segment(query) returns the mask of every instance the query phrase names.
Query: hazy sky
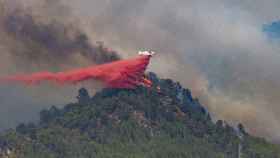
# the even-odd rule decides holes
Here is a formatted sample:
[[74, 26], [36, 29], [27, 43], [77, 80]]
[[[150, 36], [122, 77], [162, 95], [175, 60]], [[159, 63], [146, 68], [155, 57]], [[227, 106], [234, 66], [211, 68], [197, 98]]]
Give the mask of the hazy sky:
[[[87, 35], [91, 43], [102, 41], [115, 50], [124, 58], [135, 55], [139, 49], [150, 49], [159, 53], [151, 63], [150, 70], [154, 71], [163, 77], [172, 78], [179, 81], [185, 86], [191, 88], [194, 93], [204, 103], [215, 118], [222, 119], [234, 124], [238, 122], [244, 123], [252, 133], [262, 136], [274, 141], [280, 141], [280, 116], [279, 118], [280, 108], [278, 104], [280, 100], [280, 57], [278, 43], [270, 41], [262, 31], [263, 24], [270, 23], [279, 19], [280, 0], [234, 0], [213, 0], [209, 1], [195, 0], [140, 0], [79, 0], [61, 0], [61, 2], [50, 0], [48, 2], [31, 0], [9, 0], [9, 7], [31, 8], [32, 13], [37, 21], [49, 22], [53, 18], [65, 25], [71, 24]], [[20, 121], [36, 118], [36, 113], [42, 108], [51, 104], [61, 104], [75, 97], [75, 92], [71, 92], [67, 89], [61, 90], [53, 95], [57, 88], [48, 86], [32, 89], [23, 87], [17, 88], [7, 86], [4, 91], [0, 91], [1, 104], [0, 115], [0, 127], [7, 127]], [[0, 71], [5, 74], [22, 70], [14, 65], [14, 56], [2, 43], [3, 54], [9, 63], [1, 62]], [[67, 64], [74, 62], [76, 66], [92, 63], [81, 57], [74, 56]], [[40, 97], [32, 95], [39, 90]], [[27, 70], [32, 66], [23, 63]], [[49, 64], [47, 67], [54, 69]], [[72, 90], [78, 88], [73, 86]], [[46, 100], [45, 95], [49, 95]], [[11, 108], [15, 110], [6, 110]]]

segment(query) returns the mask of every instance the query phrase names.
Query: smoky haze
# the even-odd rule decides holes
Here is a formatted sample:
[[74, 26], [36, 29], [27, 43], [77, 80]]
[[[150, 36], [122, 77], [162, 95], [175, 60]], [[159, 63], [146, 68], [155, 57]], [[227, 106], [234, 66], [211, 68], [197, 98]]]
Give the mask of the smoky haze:
[[[249, 0], [238, 1], [223, 0], [215, 0], [211, 1], [193, 0], [186, 1], [178, 0], [171, 1], [167, 0], [106, 0], [102, 1], [94, 0], [63, 0], [59, 1], [49, 0], [40, 1], [30, 0], [11, 0], [2, 2], [6, 12], [1, 18], [1, 36], [6, 38], [1, 38], [1, 65], [0, 72], [4, 74], [25, 71], [32, 71], [44, 68], [54, 70], [93, 64], [97, 64], [119, 59], [119, 56], [126, 57], [133, 56], [138, 50], [151, 49], [159, 53], [151, 63], [150, 70], [156, 72], [162, 77], [168, 77], [179, 81], [185, 86], [191, 88], [193, 92], [207, 107], [215, 119], [222, 119], [233, 124], [243, 122], [250, 132], [276, 142], [280, 142], [280, 118], [278, 114], [280, 110], [278, 104], [280, 96], [279, 69], [280, 63], [279, 46], [270, 42], [262, 31], [262, 25], [278, 19], [280, 2], [276, 0], [261, 1], [257, 0], [253, 2]], [[24, 109], [29, 112], [11, 111], [20, 118], [26, 118], [27, 114], [32, 113], [35, 119], [34, 113], [42, 108], [42, 103], [50, 105], [64, 102], [71, 100], [65, 97], [73, 96], [74, 87], [57, 92], [52, 103], [52, 94], [44, 100], [45, 95], [57, 90], [46, 85], [45, 87], [33, 89], [20, 88], [20, 92], [11, 92], [11, 87], [6, 87], [1, 93], [6, 102], [1, 103], [1, 113], [7, 113], [8, 106], [17, 109]], [[101, 47], [106, 53], [98, 53], [96, 41], [103, 41], [111, 48], [115, 48], [119, 53]], [[5, 124], [9, 125], [19, 120], [11, 118], [13, 115], [5, 116], [0, 120], [16, 120]], [[15, 103], [25, 101], [27, 105], [19, 105]], [[42, 97], [34, 97], [34, 92], [43, 94], [35, 94]]]
[[[2, 77], [6, 75], [28, 73], [40, 71], [50, 71], [54, 72], [92, 65], [104, 63], [120, 59], [119, 55], [114, 51], [106, 47], [103, 42], [96, 41], [92, 42], [84, 31], [79, 28], [79, 20], [72, 16], [69, 9], [58, 1], [51, 1], [47, 0], [38, 2], [34, 1], [0, 1], [0, 37], [1, 35], [0, 46], [1, 55], [0, 62], [0, 72]], [[62, 105], [75, 100], [77, 89], [82, 86], [90, 87], [93, 91], [102, 85], [95, 83], [83, 83], [76, 86], [66, 87], [58, 87], [48, 84], [33, 88], [14, 85], [0, 86], [0, 92], [1, 108], [0, 112], [1, 118], [0, 125], [0, 129], [12, 127], [22, 121], [38, 120], [38, 113], [42, 108], [54, 105]]]

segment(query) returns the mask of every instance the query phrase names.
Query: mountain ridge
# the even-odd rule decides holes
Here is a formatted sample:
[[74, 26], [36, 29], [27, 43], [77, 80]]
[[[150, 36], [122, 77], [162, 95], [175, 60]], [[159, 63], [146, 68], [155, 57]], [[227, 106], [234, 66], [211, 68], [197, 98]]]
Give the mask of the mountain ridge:
[[0, 137], [0, 156], [11, 158], [15, 157], [24, 158], [61, 158], [65, 157], [69, 158], [114, 157], [125, 157], [129, 158], [146, 157], [150, 158], [157, 157], [187, 157], [202, 158], [207, 157], [212, 158], [234, 158], [238, 157], [253, 158], [270, 158], [280, 157], [280, 148], [278, 145], [270, 144], [263, 139], [254, 137], [247, 133], [241, 123], [235, 129], [222, 120], [214, 122], [206, 109], [200, 103], [198, 99], [192, 97], [191, 91], [182, 87], [179, 82], [175, 82], [170, 79], [159, 79], [155, 73], [150, 73], [146, 76], [153, 82], [153, 87], [149, 89], [141, 86], [134, 89], [104, 89], [97, 93], [92, 97], [88, 94], [87, 90], [83, 88], [79, 90], [78, 101], [67, 105], [63, 108], [59, 109], [54, 106], [47, 110], [42, 110], [40, 114], [40, 121], [37, 125], [32, 123], [26, 124], [21, 124], [15, 129], [2, 134]]

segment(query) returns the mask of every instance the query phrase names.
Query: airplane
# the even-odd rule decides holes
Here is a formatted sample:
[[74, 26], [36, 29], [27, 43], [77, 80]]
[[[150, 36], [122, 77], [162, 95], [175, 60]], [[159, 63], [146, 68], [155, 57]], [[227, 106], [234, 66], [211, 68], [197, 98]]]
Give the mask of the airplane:
[[156, 53], [152, 51], [142, 51], [144, 52], [140, 51], [137, 53], [141, 56], [154, 56]]

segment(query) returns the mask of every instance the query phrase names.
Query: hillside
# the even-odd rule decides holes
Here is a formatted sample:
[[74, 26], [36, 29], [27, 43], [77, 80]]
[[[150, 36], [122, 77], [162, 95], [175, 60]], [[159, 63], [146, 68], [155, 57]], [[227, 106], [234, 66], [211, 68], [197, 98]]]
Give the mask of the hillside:
[[[71, 103], [60, 109], [53, 107], [40, 113], [40, 121], [37, 125], [32, 123], [19, 125], [15, 130], [10, 130], [0, 135], [0, 157], [17, 158], [131, 158], [235, 158], [239, 157], [246, 158], [280, 158], [280, 147], [269, 143], [263, 139], [254, 137], [249, 135], [241, 124], [237, 127], [233, 128], [223, 121], [213, 122], [207, 110], [200, 104], [198, 100], [192, 97], [191, 92], [187, 89], [182, 88], [180, 84], [176, 83], [169, 79], [159, 79], [154, 73], [149, 73], [148, 77], [154, 82], [154, 87], [150, 89], [139, 87], [134, 90], [105, 89], [99, 92], [92, 97], [89, 96], [86, 89], [81, 89], [77, 98], [77, 103]], [[161, 86], [160, 92], [156, 87]]]

